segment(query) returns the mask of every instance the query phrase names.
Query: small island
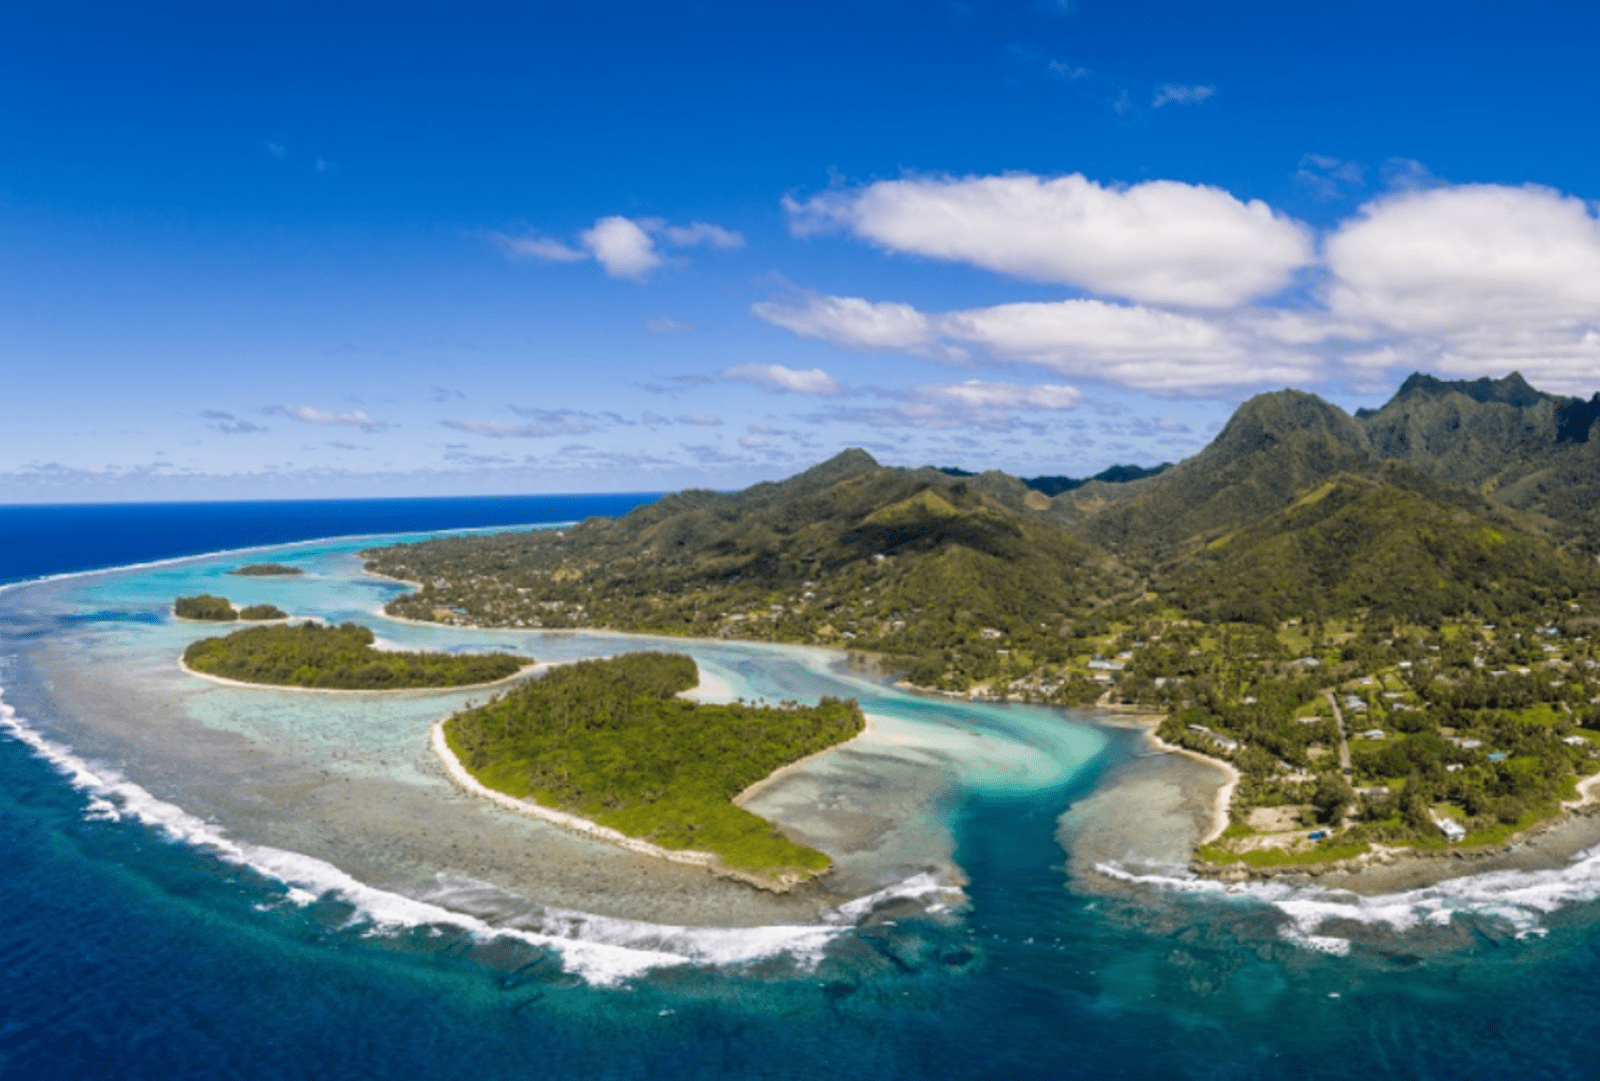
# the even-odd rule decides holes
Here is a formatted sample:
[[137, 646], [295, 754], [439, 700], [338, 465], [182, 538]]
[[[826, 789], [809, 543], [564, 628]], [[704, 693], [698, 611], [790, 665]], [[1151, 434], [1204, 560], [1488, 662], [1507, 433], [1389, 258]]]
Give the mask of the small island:
[[459, 654], [378, 650], [371, 629], [349, 622], [336, 627], [307, 622], [299, 624], [248, 628], [220, 638], [207, 638], [191, 644], [183, 653], [183, 665], [194, 673], [247, 683], [328, 690], [385, 690], [462, 687], [491, 683], [514, 676], [531, 661], [509, 654]]
[[227, 598], [206, 594], [177, 598], [173, 607], [174, 614], [181, 619], [209, 622], [254, 621], [268, 621], [288, 618], [286, 613], [272, 604], [255, 604], [237, 611]]
[[243, 565], [227, 573], [238, 576], [264, 577], [277, 576], [298, 576], [304, 573], [302, 568], [278, 563], [266, 563]]
[[562, 812], [668, 850], [708, 852], [739, 877], [769, 888], [782, 888], [829, 871], [828, 856], [785, 838], [772, 824], [734, 804], [735, 796], [782, 767], [855, 737], [866, 725], [856, 702], [825, 698], [816, 706], [699, 703], [676, 696], [698, 684], [698, 669], [691, 657], [666, 653], [641, 653], [559, 667], [480, 706], [451, 716], [441, 727], [449, 753], [479, 783], [492, 791]]

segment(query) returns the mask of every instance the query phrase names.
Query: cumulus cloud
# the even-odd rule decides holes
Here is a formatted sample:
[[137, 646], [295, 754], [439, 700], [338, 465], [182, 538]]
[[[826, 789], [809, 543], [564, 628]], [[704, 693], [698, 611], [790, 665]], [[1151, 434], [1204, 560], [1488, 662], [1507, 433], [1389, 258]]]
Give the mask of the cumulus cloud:
[[1215, 93], [1215, 87], [1207, 85], [1191, 85], [1167, 83], [1158, 87], [1151, 101], [1152, 108], [1159, 108], [1173, 104], [1200, 104], [1212, 97]]
[[1348, 359], [1363, 368], [1423, 366], [1458, 375], [1500, 374], [1516, 368], [1548, 387], [1587, 395], [1600, 381], [1600, 224], [1592, 207], [1577, 198], [1538, 186], [1464, 185], [1403, 191], [1373, 201], [1326, 239], [1326, 258], [1332, 277], [1326, 297], [1332, 313], [1347, 320], [1372, 324], [1379, 347]]
[[[806, 293], [752, 305], [754, 316], [797, 335], [859, 352], [893, 352], [947, 361], [1030, 364], [1075, 380], [1090, 379], [1153, 392], [1222, 393], [1250, 386], [1315, 382], [1337, 373], [1352, 387], [1381, 388], [1397, 370], [1415, 368], [1459, 376], [1498, 375], [1517, 368], [1542, 388], [1587, 396], [1600, 384], [1600, 210], [1580, 199], [1542, 186], [1446, 185], [1416, 162], [1391, 160], [1380, 172], [1390, 189], [1323, 234], [1320, 260], [1307, 227], [1217, 189], [1158, 180], [1124, 189], [1103, 187], [1078, 175], [1050, 180], [1030, 176], [894, 180], [786, 204], [796, 234], [840, 228], [887, 251], [947, 259], [1098, 294], [936, 312], [898, 301]], [[1296, 179], [1317, 196], [1348, 196], [1368, 183], [1360, 164], [1310, 153], [1301, 160]], [[1284, 291], [1304, 271], [1299, 290]]]
[[778, 364], [760, 365], [755, 363], [730, 367], [723, 372], [724, 378], [755, 383], [776, 391], [809, 394], [832, 395], [840, 393], [842, 388], [839, 382], [822, 369], [796, 370]]
[[265, 408], [263, 412], [284, 416], [305, 423], [338, 426], [349, 426], [372, 432], [383, 431], [393, 426], [388, 423], [373, 418], [363, 411], [355, 410], [340, 414], [331, 413], [314, 407], [304, 406], [272, 405]]
[[535, 258], [551, 262], [576, 262], [594, 259], [610, 277], [642, 282], [666, 261], [657, 246], [657, 239], [677, 247], [707, 246], [720, 249], [742, 248], [745, 240], [740, 233], [700, 220], [682, 226], [670, 224], [659, 218], [632, 219], [618, 214], [598, 218], [593, 226], [579, 234], [576, 247], [561, 240], [533, 233], [517, 236], [495, 233], [490, 237], [513, 257]]
[[1365, 205], [1357, 219], [1342, 226], [1326, 241], [1326, 259], [1335, 277], [1329, 300], [1335, 312], [1408, 332], [1431, 333], [1489, 326], [1524, 326], [1537, 323], [1572, 324], [1600, 316], [1600, 224], [1584, 201], [1544, 188], [1470, 185], [1397, 194]]
[[893, 350], [935, 357], [967, 356], [974, 346], [996, 360], [1036, 364], [1061, 374], [1107, 381], [1142, 390], [1181, 391], [1303, 380], [1317, 373], [1313, 358], [1238, 321], [1086, 299], [1018, 303], [942, 313], [924, 313], [905, 304], [875, 304], [860, 298], [812, 297], [804, 309], [768, 304], [753, 307], [759, 317], [801, 335], [859, 351]]
[[1125, 188], [1105, 187], [1079, 174], [1053, 178], [1017, 174], [1004, 176], [912, 179], [877, 182], [859, 190], [828, 192], [803, 202], [785, 199], [793, 231], [802, 236], [831, 229], [845, 230], [888, 251], [967, 263], [1025, 279], [1066, 284], [1096, 293], [1143, 302], [1201, 308], [1227, 308], [1280, 291], [1313, 256], [1310, 230], [1257, 200], [1242, 201], [1220, 188], [1157, 179]]
[[599, 219], [593, 227], [580, 234], [580, 240], [609, 276], [640, 281], [661, 264], [662, 260], [649, 234], [635, 222], [623, 216], [610, 216]]
[[862, 298], [807, 294], [800, 304], [762, 302], [752, 305], [752, 311], [758, 318], [806, 338], [822, 340], [859, 351], [901, 352], [959, 360], [963, 353], [937, 341], [937, 334], [927, 316], [910, 305], [896, 302], [872, 302]]

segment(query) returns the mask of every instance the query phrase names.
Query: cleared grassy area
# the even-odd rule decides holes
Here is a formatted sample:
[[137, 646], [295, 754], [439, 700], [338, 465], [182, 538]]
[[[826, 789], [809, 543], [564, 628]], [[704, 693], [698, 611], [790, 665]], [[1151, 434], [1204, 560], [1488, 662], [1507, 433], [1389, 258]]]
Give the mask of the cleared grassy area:
[[1367, 843], [1335, 844], [1320, 843], [1307, 850], [1295, 851], [1273, 848], [1259, 849], [1242, 853], [1236, 853], [1216, 845], [1203, 846], [1198, 854], [1209, 862], [1221, 865], [1242, 862], [1253, 868], [1292, 866], [1306, 866], [1355, 857], [1371, 850]]

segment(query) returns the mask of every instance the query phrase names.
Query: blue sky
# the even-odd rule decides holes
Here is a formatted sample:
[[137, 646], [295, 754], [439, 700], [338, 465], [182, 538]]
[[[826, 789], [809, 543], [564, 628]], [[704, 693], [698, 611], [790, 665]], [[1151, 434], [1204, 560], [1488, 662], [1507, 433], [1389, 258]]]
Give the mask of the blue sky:
[[786, 475], [853, 444], [890, 463], [1077, 475], [1193, 454], [1239, 402], [1258, 391], [1298, 385], [1351, 407], [1380, 403], [1412, 369], [1458, 378], [1521, 369], [1538, 387], [1587, 396], [1600, 389], [1600, 242], [1593, 6], [1572, 4], [1047, 2], [732, 4], [636, 4], [11, 4], [0, 24], [0, 502], [723, 488]]

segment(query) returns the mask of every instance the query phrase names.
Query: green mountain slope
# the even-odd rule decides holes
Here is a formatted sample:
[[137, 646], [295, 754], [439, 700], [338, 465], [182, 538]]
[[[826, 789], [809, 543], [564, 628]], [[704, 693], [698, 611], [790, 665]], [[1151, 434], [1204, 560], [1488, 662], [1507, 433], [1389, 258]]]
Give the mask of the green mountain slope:
[[[1287, 390], [1258, 396], [1242, 405], [1212, 443], [1199, 453], [1155, 477], [1125, 486], [1120, 498], [1106, 491], [1109, 486], [1089, 486], [1059, 498], [1059, 516], [1080, 521], [1087, 537], [1115, 551], [1151, 555], [1168, 554], [1251, 522], [1288, 504], [1303, 490], [1337, 473], [1371, 473], [1380, 464], [1362, 427], [1346, 413], [1311, 394]], [[1108, 500], [1084, 514], [1085, 500]]]
[[1125, 592], [1135, 584], [1107, 554], [1029, 507], [1050, 505], [1042, 495], [999, 473], [960, 479], [936, 471], [883, 468], [863, 452], [851, 450], [787, 481], [727, 494], [693, 491], [672, 495], [615, 520], [593, 519], [567, 530], [452, 538], [368, 552], [371, 570], [425, 585], [390, 604], [391, 613], [411, 618], [490, 625], [552, 627], [599, 626], [638, 631], [852, 645], [925, 659], [927, 672], [944, 673], [951, 653], [964, 654], [951, 679], [983, 678], [999, 657], [1057, 635], [1070, 614]]
[[1564, 539], [1589, 555], [1600, 551], [1600, 427], [1600, 393], [1589, 401], [1540, 392], [1514, 372], [1500, 380], [1446, 381], [1418, 373], [1410, 377], [1382, 409], [1362, 413], [1358, 419], [1377, 453], [1454, 483], [1474, 487], [1506, 506], [1535, 513], [1556, 522]]
[[1488, 619], [1539, 610], [1600, 589], [1600, 571], [1560, 551], [1549, 540], [1526, 533], [1487, 503], [1469, 509], [1469, 500], [1392, 465], [1375, 477], [1341, 474], [1305, 491], [1288, 507], [1219, 538], [1174, 571], [1172, 586], [1183, 607], [1214, 621], [1244, 620], [1274, 625], [1291, 618], [1321, 619], [1364, 612], [1381, 621], [1429, 623], [1470, 613]]

